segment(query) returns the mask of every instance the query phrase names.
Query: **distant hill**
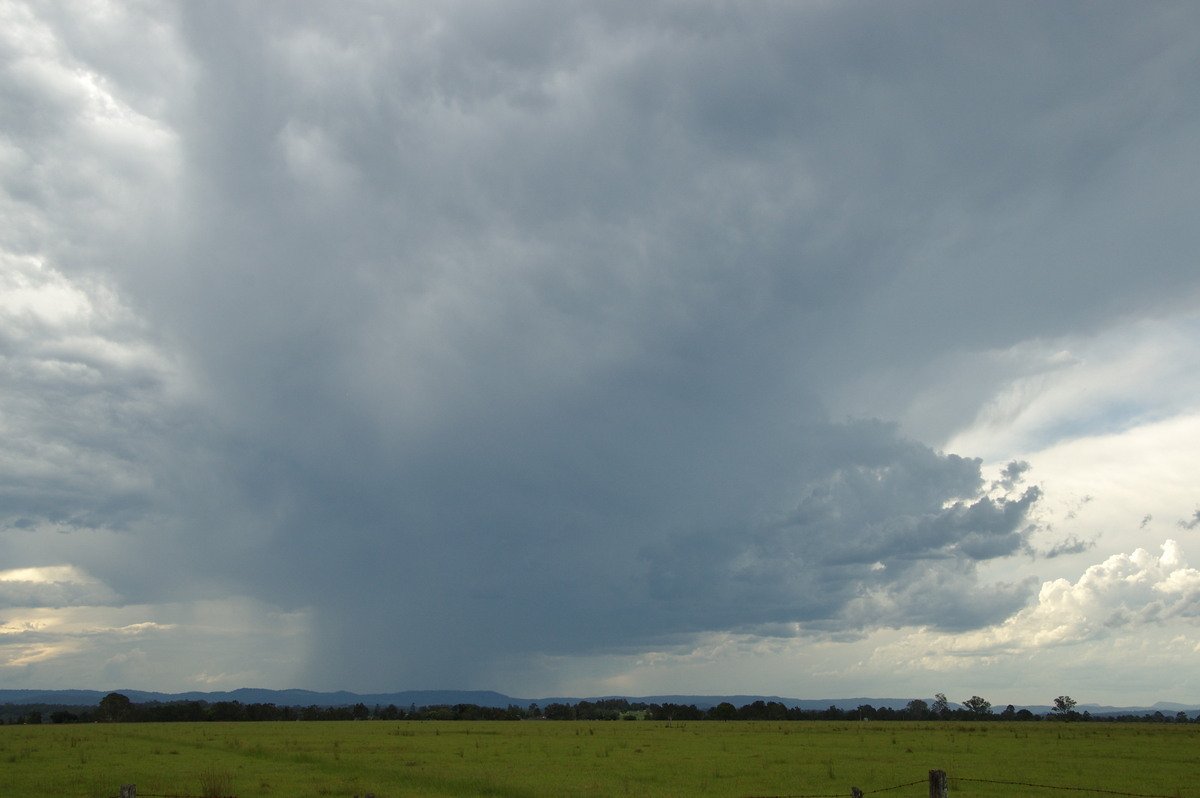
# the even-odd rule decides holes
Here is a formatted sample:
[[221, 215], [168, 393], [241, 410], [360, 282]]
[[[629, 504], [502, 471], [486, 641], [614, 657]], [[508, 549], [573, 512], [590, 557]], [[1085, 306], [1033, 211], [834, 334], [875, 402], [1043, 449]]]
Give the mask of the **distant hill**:
[[281, 690], [242, 688], [232, 691], [165, 693], [123, 688], [105, 691], [83, 690], [0, 690], [0, 704], [39, 704], [84, 706], [97, 705], [104, 696], [114, 692], [122, 694], [135, 703], [197, 701], [212, 703], [227, 701], [237, 701], [243, 704], [274, 704], [278, 706], [301, 706], [338, 707], [363, 703], [370, 706], [394, 704], [400, 707], [446, 704], [473, 704], [490, 707], [506, 707], [511, 704], [526, 706], [529, 702], [523, 699], [514, 699], [493, 691], [406, 691], [384, 694], [358, 694], [344, 691], [332, 692], [320, 692], [298, 689]]
[[[632, 702], [690, 705], [706, 710], [725, 701], [739, 707], [759, 701], [781, 703], [789, 707], [811, 710], [822, 710], [832, 706], [844, 711], [866, 705], [881, 708], [901, 709], [913, 699], [906, 698], [869, 698], [798, 699], [775, 696], [741, 695], [664, 695], [635, 697], [615, 695], [578, 697], [515, 698], [493, 691], [471, 690], [415, 690], [375, 694], [359, 694], [345, 691], [321, 692], [298, 689], [281, 690], [243, 688], [231, 691], [168, 693], [124, 689], [102, 691], [88, 690], [0, 690], [0, 704], [34, 704], [72, 706], [96, 706], [106, 694], [119, 692], [135, 703], [197, 701], [210, 703], [237, 701], [243, 704], [274, 704], [278, 706], [296, 706], [341, 707], [362, 703], [369, 707], [393, 705], [399, 707], [466, 704], [502, 708], [513, 705], [524, 708], [534, 702], [543, 707], [552, 703], [576, 704], [580, 702], [623, 698]], [[1127, 714], [1142, 715], [1160, 711], [1167, 715], [1200, 711], [1200, 705], [1160, 702], [1152, 706], [1113, 707], [1094, 704], [1080, 704], [1075, 709], [1097, 716]], [[1014, 708], [1028, 710], [1039, 715], [1050, 713], [1053, 708], [1047, 705], [1022, 705]], [[999, 704], [993, 708], [998, 712], [1007, 704]], [[922, 698], [931, 705], [933, 698]]]
[[759, 700], [808, 709], [825, 709], [832, 705], [845, 710], [868, 704], [875, 707], [903, 708], [911, 699], [882, 698], [856, 698], [805, 700], [772, 696], [742, 695], [707, 695], [617, 696], [518, 698], [491, 691], [441, 690], [419, 690], [380, 694], [359, 694], [348, 692], [318, 692], [298, 689], [280, 690], [242, 688], [232, 691], [165, 693], [128, 689], [103, 691], [81, 690], [0, 690], [0, 703], [25, 704], [97, 705], [104, 696], [112, 692], [122, 693], [135, 703], [193, 701], [209, 702], [236, 701], [245, 704], [261, 703], [282, 706], [314, 706], [327, 707], [348, 706], [360, 703], [370, 706], [394, 704], [398, 707], [467, 704], [502, 708], [512, 705], [527, 707], [531, 702], [541, 705], [623, 698], [634, 702], [691, 705], [705, 710], [726, 701], [739, 707]]

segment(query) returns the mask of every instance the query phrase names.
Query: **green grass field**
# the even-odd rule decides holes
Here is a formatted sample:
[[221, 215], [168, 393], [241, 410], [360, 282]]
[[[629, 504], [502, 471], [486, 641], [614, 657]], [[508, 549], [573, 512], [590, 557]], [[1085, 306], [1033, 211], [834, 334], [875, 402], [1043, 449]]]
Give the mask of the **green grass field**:
[[201, 796], [207, 779], [238, 798], [334, 796], [496, 796], [500, 798], [542, 798], [580, 796], [754, 796], [849, 795], [853, 785], [868, 793], [915, 781], [921, 784], [886, 792], [886, 796], [927, 796], [927, 771], [940, 768], [950, 774], [952, 795], [1062, 795], [1066, 792], [968, 781], [986, 779], [1130, 793], [1200, 798], [1200, 726], [1164, 724], [960, 723], [675, 722], [369, 722], [43, 725], [0, 727], [0, 797], [49, 796], [56, 798], [106, 798], [117, 795], [121, 784], [135, 784], [139, 795]]

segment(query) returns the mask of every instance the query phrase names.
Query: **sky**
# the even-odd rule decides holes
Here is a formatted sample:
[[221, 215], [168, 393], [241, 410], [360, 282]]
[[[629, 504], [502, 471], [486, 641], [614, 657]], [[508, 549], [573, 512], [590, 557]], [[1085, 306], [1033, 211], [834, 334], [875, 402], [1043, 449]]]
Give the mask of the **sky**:
[[1200, 702], [1200, 224], [1200, 7], [1190, 2], [536, 2], [0, 2], [0, 688], [215, 690], [254, 687], [326, 690], [490, 689], [521, 697], [680, 694], [925, 697], [1047, 704], [1064, 693], [1083, 703]]

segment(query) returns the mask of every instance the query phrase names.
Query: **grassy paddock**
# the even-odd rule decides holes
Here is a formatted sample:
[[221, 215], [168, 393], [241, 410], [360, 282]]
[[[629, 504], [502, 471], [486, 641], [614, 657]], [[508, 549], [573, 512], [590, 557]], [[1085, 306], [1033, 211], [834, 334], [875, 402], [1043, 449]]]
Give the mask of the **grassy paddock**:
[[[375, 795], [379, 798], [406, 796], [496, 796], [500, 798], [542, 798], [580, 796], [710, 796], [734, 798], [811, 794], [849, 795], [852, 785], [869, 792], [924, 779], [931, 768], [948, 772], [954, 796], [1066, 795], [1062, 792], [965, 781], [973, 778], [1136, 793], [1200, 798], [1200, 727], [1168, 724], [711, 722], [366, 722], [214, 723], [0, 726], [0, 796], [115, 797], [121, 784], [136, 783], [139, 794], [203, 796], [209, 787], [243, 798]], [[898, 798], [928, 795], [923, 784], [885, 793]]]

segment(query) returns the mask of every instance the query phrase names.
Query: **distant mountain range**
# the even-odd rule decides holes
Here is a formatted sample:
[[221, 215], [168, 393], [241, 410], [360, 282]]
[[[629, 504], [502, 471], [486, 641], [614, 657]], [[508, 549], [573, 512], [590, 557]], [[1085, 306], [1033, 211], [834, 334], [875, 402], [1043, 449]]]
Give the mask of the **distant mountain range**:
[[[368, 707], [394, 705], [399, 707], [466, 704], [503, 708], [514, 704], [523, 708], [534, 702], [543, 707], [552, 703], [576, 704], [580, 702], [624, 698], [632, 702], [690, 705], [705, 709], [727, 702], [739, 707], [758, 701], [781, 703], [789, 707], [818, 710], [834, 706], [843, 711], [865, 705], [902, 709], [912, 698], [869, 698], [801, 699], [752, 695], [664, 695], [639, 697], [623, 696], [516, 698], [493, 691], [449, 690], [415, 690], [376, 694], [358, 694], [346, 691], [320, 692], [299, 689], [281, 690], [242, 688], [234, 691], [166, 693], [127, 689], [103, 691], [87, 690], [0, 690], [0, 704], [37, 704], [71, 706], [96, 706], [106, 694], [119, 692], [135, 703], [194, 701], [208, 702], [237, 701], [243, 704], [274, 704], [278, 706], [323, 707], [351, 706], [360, 702]], [[1158, 711], [1168, 714], [1200, 711], [1200, 705], [1158, 702], [1151, 706], [1116, 707], [1093, 704], [1078, 704], [1076, 710], [1098, 716], [1118, 714], [1144, 714]], [[1014, 707], [1042, 715], [1053, 711], [1050, 705], [1021, 705]], [[933, 698], [922, 698], [928, 703], [933, 704]], [[998, 711], [1007, 705], [999, 705], [993, 708]]]

